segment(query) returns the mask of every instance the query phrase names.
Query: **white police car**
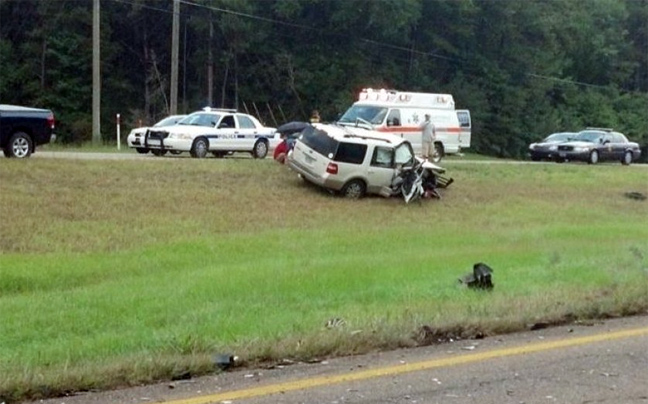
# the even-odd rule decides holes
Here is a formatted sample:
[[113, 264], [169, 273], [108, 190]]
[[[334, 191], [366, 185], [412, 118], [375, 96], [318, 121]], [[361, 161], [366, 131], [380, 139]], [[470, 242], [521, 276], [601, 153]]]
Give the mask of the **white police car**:
[[[151, 127], [141, 127], [132, 129], [127, 138], [127, 143], [130, 148], [134, 148], [137, 152], [141, 154], [145, 154], [151, 151], [143, 146], [145, 134]], [[153, 125], [153, 128], [157, 128], [170, 126], [175, 125], [182, 119], [187, 115], [173, 115], [165, 118]], [[156, 150], [155, 153], [160, 156], [160, 150]]]
[[189, 152], [192, 157], [203, 158], [210, 152], [218, 158], [234, 152], [250, 152], [254, 158], [265, 158], [270, 148], [274, 148], [281, 140], [275, 128], [263, 126], [255, 117], [229, 109], [220, 109], [206, 108], [203, 110], [190, 114], [173, 126], [161, 128], [150, 128], [146, 133], [143, 146], [153, 151]]

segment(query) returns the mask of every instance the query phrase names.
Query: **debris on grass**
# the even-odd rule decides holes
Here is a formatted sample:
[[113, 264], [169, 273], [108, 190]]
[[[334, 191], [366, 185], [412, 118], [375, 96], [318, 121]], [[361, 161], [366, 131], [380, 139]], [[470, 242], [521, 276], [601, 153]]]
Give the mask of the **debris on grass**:
[[643, 201], [647, 199], [647, 197], [644, 193], [634, 191], [624, 192], [624, 196], [630, 199]]
[[222, 370], [226, 370], [236, 365], [239, 360], [238, 356], [230, 354], [219, 354], [214, 357], [214, 363], [218, 368]]
[[482, 263], [476, 263], [473, 267], [473, 272], [465, 275], [461, 278], [459, 280], [460, 283], [467, 285], [468, 288], [483, 289], [491, 290], [494, 286], [492, 282], [492, 275], [493, 269], [486, 264]]

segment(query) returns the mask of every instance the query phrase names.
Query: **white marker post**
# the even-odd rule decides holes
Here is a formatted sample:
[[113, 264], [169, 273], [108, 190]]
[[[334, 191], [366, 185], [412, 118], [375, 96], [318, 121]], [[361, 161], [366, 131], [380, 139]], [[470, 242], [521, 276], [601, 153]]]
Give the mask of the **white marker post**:
[[116, 125], [117, 135], [117, 148], [118, 152], [121, 148], [120, 133], [120, 114], [117, 114], [116, 117], [116, 121], [117, 127]]

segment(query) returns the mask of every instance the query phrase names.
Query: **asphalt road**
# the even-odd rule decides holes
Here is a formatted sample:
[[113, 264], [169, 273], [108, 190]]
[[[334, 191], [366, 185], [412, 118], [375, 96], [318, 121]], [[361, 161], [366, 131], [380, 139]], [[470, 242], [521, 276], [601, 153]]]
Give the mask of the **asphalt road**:
[[[163, 157], [157, 157], [150, 154], [143, 155], [133, 152], [119, 152], [111, 153], [89, 152], [43, 151], [39, 150], [31, 156], [37, 158], [53, 158], [89, 160], [136, 160], [163, 161], [167, 159], [190, 158], [188, 153], [183, 153], [179, 155], [167, 155]], [[517, 160], [491, 159], [479, 160], [463, 159], [455, 157], [447, 158], [438, 163], [442, 166], [448, 163], [452, 164], [457, 163], [462, 164], [466, 163], [471, 164], [533, 164], [537, 165], [548, 164], [557, 164], [553, 162], [534, 162], [526, 160]], [[251, 158], [250, 154], [242, 152], [234, 154], [234, 158]], [[629, 167], [638, 168], [648, 168], [648, 164], [633, 164]], [[622, 165], [617, 162], [604, 162], [600, 165]], [[266, 158], [271, 159], [272, 157], [271, 150]], [[575, 163], [585, 165], [587, 163]], [[214, 158], [211, 155], [207, 158]], [[0, 158], [3, 158], [0, 153]]]
[[257, 369], [242, 369], [194, 379], [102, 393], [93, 393], [39, 402], [46, 404], [168, 403], [173, 404], [243, 403], [247, 404], [348, 403], [361, 404], [392, 403], [495, 404], [573, 403], [648, 404], [648, 315], [588, 324], [577, 324], [482, 339], [457, 341], [441, 345], [326, 360], [310, 364], [294, 364]]

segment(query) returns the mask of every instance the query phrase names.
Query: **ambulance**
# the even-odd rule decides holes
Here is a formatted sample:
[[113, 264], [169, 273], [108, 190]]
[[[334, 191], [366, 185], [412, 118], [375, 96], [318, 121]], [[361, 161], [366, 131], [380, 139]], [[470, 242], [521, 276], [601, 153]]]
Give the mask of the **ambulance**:
[[430, 114], [431, 120], [435, 126], [436, 136], [435, 147], [438, 155], [437, 161], [446, 154], [458, 154], [463, 149], [470, 147], [471, 137], [471, 119], [469, 110], [456, 110], [453, 95], [445, 94], [406, 92], [392, 90], [367, 88], [361, 91], [357, 101], [338, 119], [338, 124], [345, 125], [361, 126], [380, 132], [396, 135], [409, 141], [417, 153], [421, 151], [421, 125], [425, 119], [425, 114]]

